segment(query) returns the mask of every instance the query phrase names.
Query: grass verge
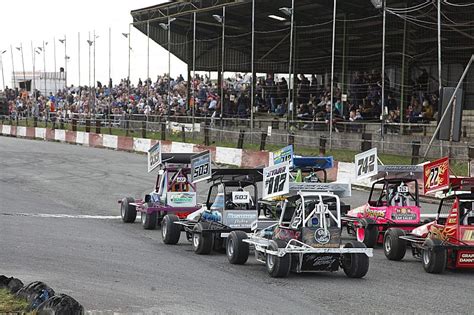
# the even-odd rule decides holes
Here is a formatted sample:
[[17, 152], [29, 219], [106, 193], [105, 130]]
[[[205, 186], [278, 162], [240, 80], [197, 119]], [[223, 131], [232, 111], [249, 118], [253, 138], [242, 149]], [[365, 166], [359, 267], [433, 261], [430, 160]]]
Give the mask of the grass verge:
[[28, 304], [25, 300], [16, 298], [15, 296], [11, 294], [8, 290], [4, 289], [0, 289], [0, 312], [1, 314], [8, 313], [20, 313], [25, 312], [28, 306]]

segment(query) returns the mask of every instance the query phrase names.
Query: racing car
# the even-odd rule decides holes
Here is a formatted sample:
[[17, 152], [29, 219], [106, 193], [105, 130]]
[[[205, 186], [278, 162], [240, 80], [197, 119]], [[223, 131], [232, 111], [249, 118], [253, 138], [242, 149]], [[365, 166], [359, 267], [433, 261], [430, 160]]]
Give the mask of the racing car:
[[214, 169], [210, 179], [211, 185], [207, 196], [206, 207], [189, 215], [184, 219], [174, 214], [165, 214], [162, 224], [162, 239], [164, 243], [172, 245], [178, 243], [182, 232], [185, 232], [187, 238], [192, 244], [193, 249], [196, 254], [209, 254], [212, 250], [225, 252], [225, 240], [230, 232], [237, 230], [245, 232], [250, 232], [252, 224], [258, 219], [258, 194], [257, 183], [262, 181], [262, 169]]
[[440, 202], [436, 219], [409, 232], [399, 228], [389, 228], [385, 233], [383, 243], [385, 256], [390, 260], [398, 261], [403, 259], [406, 253], [407, 247], [411, 248], [412, 253], [414, 257], [421, 260], [424, 270], [429, 273], [442, 273], [446, 268], [453, 269], [474, 269], [474, 178], [453, 178], [449, 189], [444, 191], [446, 195]]
[[[327, 169], [333, 168], [333, 157], [306, 157], [292, 156], [292, 164], [290, 168], [290, 180], [294, 182], [323, 183], [327, 182]], [[271, 200], [260, 200], [260, 209], [265, 217], [274, 219], [279, 217], [281, 212], [282, 198], [274, 198]], [[344, 205], [342, 205], [342, 213], [347, 212], [348, 208]]]
[[121, 217], [124, 223], [134, 223], [138, 212], [140, 212], [142, 228], [151, 230], [156, 228], [157, 224], [161, 224], [162, 220], [168, 213], [172, 213], [179, 218], [184, 218], [191, 213], [201, 208], [201, 205], [197, 204], [196, 185], [190, 181], [191, 171], [189, 166], [193, 153], [160, 153], [159, 169], [154, 190], [145, 195], [143, 199], [135, 199], [131, 197], [126, 197], [119, 201], [121, 208]]
[[422, 224], [420, 214], [419, 192], [418, 181], [413, 178], [394, 177], [396, 178], [385, 178], [375, 181], [372, 185], [368, 200], [366, 204], [349, 211], [343, 218], [343, 222], [346, 226], [348, 234], [355, 235], [358, 241], [363, 243], [368, 247], [373, 247], [378, 244], [382, 244], [384, 233], [388, 228], [395, 227], [399, 228], [408, 232]]
[[310, 271], [336, 271], [342, 268], [348, 277], [360, 278], [365, 276], [369, 268], [369, 257], [373, 256], [372, 249], [366, 247], [363, 243], [352, 240], [343, 243], [341, 236], [341, 210], [339, 196], [350, 191], [350, 184], [329, 183], [290, 183], [290, 196], [286, 198], [283, 204], [281, 215], [277, 223], [262, 229], [254, 228], [254, 232], [249, 234], [242, 231], [233, 231], [229, 234], [226, 252], [230, 264], [244, 264], [248, 259], [251, 245], [254, 249], [256, 260], [266, 265], [267, 272], [272, 277], [287, 277], [291, 271], [299, 273]]

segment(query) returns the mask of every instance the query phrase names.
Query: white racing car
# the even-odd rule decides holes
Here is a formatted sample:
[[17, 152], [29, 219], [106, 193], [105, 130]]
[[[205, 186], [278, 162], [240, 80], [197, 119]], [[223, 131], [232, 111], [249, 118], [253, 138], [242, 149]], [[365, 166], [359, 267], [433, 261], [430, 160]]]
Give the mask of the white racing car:
[[255, 224], [254, 233], [248, 234], [243, 231], [233, 231], [229, 234], [226, 249], [228, 259], [231, 264], [243, 264], [247, 261], [251, 245], [254, 249], [256, 260], [265, 264], [269, 275], [273, 277], [286, 277], [291, 270], [298, 273], [309, 271], [336, 271], [341, 267], [349, 278], [360, 278], [365, 276], [369, 268], [369, 257], [373, 256], [372, 249], [366, 247], [363, 243], [353, 240], [343, 243], [341, 239], [341, 209], [339, 196], [350, 196], [350, 184], [328, 183], [297, 183], [289, 186], [289, 191], [298, 190], [285, 200], [279, 222], [258, 231]]

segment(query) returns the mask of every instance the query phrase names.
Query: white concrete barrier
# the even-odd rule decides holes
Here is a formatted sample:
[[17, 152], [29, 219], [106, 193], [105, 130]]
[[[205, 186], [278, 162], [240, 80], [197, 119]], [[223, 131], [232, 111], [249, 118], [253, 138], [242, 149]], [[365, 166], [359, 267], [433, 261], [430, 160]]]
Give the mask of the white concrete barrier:
[[26, 137], [27, 130], [26, 127], [22, 126], [17, 126], [17, 137]]
[[35, 128], [35, 138], [46, 139], [46, 128], [42, 128], [39, 127]]
[[118, 137], [114, 135], [108, 135], [104, 134], [103, 137], [103, 146], [108, 148], [117, 149], [118, 147]]
[[151, 139], [139, 138], [133, 138], [133, 149], [134, 151], [143, 152], [148, 152], [148, 151], [151, 147]]
[[58, 141], [65, 142], [66, 140], [66, 135], [65, 130], [61, 129], [56, 129], [54, 130], [55, 134], [54, 139]]
[[88, 146], [89, 144], [89, 133], [85, 132], [78, 131], [77, 133], [76, 131], [76, 143]]
[[229, 148], [223, 147], [216, 147], [216, 162], [219, 163], [232, 165], [241, 166], [242, 164], [242, 150], [240, 149]]

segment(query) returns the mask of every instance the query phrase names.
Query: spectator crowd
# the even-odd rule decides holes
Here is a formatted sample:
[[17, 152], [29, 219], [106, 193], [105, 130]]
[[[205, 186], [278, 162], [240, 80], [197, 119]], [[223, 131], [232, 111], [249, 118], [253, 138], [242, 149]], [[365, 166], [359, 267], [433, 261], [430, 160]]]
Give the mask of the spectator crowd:
[[[43, 118], [52, 116], [69, 118], [76, 114], [88, 116], [92, 114], [108, 115], [139, 114], [147, 116], [155, 115], [160, 116], [203, 116], [220, 117], [221, 113], [226, 117], [247, 118], [250, 114], [251, 106], [250, 93], [251, 75], [238, 74], [223, 81], [223, 102], [221, 102], [221, 93], [219, 83], [211, 81], [207, 75], [197, 75], [192, 79], [191, 87], [181, 75], [174, 79], [165, 74], [157, 77], [155, 81], [148, 79], [144, 81], [140, 79], [136, 85], [125, 79], [114, 85], [110, 81], [107, 86], [97, 82], [96, 88], [84, 86], [79, 87], [71, 86], [47, 95], [38, 90], [29, 93], [24, 90], [6, 88], [3, 94], [7, 100], [10, 114], [14, 117], [36, 117]], [[301, 74], [295, 77], [295, 89], [290, 91], [285, 77], [276, 78], [272, 73], [255, 81], [255, 111], [281, 117], [289, 113], [295, 119], [307, 121], [323, 121], [328, 123], [332, 114], [333, 121], [380, 121], [382, 92], [381, 74], [373, 71], [363, 73], [355, 72], [345, 96], [339, 86], [335, 85], [332, 100], [330, 86], [321, 84], [315, 75], [308, 76]], [[433, 120], [438, 109], [438, 93], [428, 93], [429, 75], [424, 69], [420, 76], [413, 82], [410, 102], [404, 109], [403, 122], [418, 123]], [[390, 82], [385, 75], [385, 108], [384, 118], [387, 122], [397, 123], [401, 121], [400, 102], [390, 88]], [[290, 98], [295, 100], [289, 102], [289, 93], [295, 93]]]

